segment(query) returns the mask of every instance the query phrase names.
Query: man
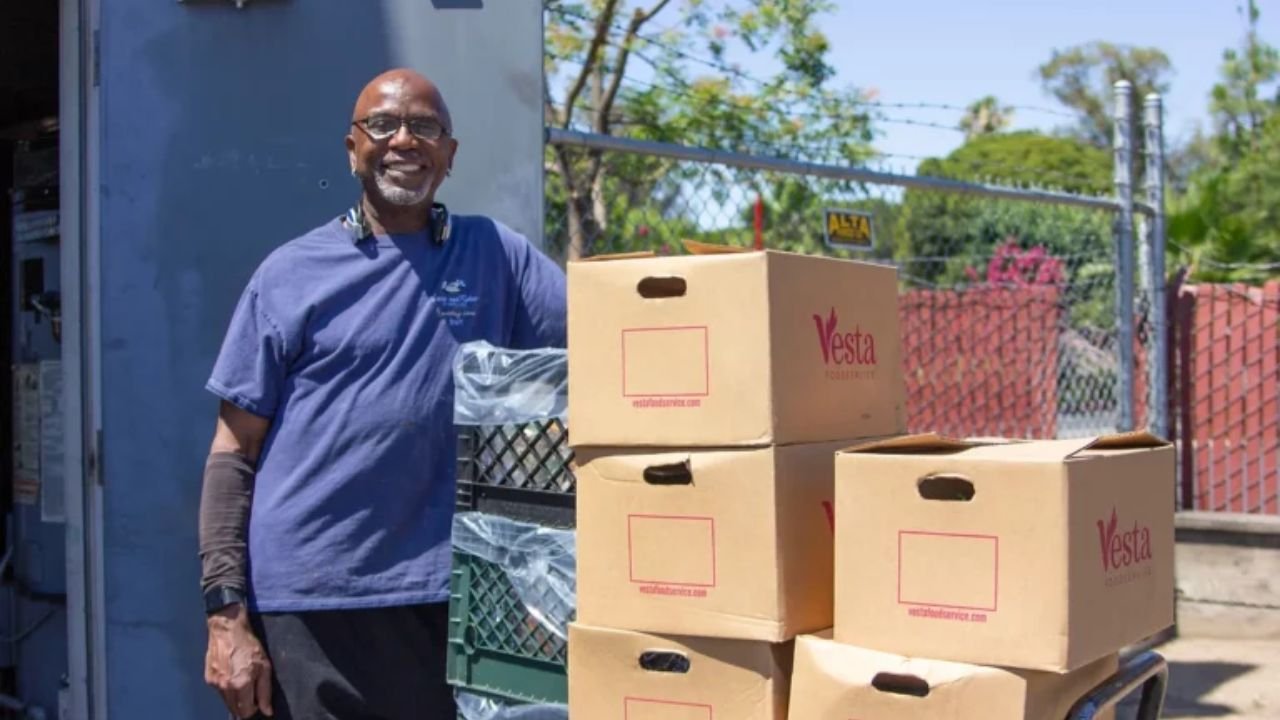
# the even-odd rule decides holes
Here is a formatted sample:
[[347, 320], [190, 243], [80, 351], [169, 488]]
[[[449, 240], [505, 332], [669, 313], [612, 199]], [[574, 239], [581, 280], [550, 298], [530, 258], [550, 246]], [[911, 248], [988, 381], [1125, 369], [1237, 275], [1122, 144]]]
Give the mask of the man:
[[511, 348], [565, 346], [565, 289], [563, 272], [519, 235], [484, 216], [452, 216], [433, 200], [459, 148], [446, 103], [434, 83], [403, 68], [378, 76], [359, 94], [346, 143], [351, 169], [364, 191], [353, 210], [276, 249], [255, 271], [239, 301], [207, 387], [222, 399], [202, 490], [200, 536], [208, 630], [206, 677], [237, 718], [455, 718], [457, 713], [444, 674], [454, 470], [451, 363], [459, 343], [480, 339]]

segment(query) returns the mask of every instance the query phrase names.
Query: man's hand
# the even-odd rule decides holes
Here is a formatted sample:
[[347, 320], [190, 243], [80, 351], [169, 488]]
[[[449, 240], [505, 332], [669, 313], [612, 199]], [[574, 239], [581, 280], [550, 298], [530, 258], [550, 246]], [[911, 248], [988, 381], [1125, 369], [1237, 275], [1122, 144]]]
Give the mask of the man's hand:
[[268, 716], [272, 715], [271, 698], [272, 667], [266, 653], [250, 626], [245, 608], [238, 603], [212, 615], [207, 620], [209, 635], [205, 673], [206, 682], [220, 693], [227, 707], [235, 717], [243, 720], [252, 717], [259, 711]]

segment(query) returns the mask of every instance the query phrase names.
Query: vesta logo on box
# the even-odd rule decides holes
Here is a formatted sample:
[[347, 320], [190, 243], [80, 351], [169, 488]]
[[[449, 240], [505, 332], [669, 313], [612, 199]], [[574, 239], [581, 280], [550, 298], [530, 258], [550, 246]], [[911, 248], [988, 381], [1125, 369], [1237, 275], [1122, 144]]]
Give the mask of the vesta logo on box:
[[836, 310], [832, 307], [828, 316], [825, 320], [818, 313], [812, 316], [815, 324], [824, 362], [826, 366], [874, 366], [876, 362], [875, 338], [871, 332], [863, 332], [860, 326], [855, 325], [852, 331], [841, 331]]
[[1117, 512], [1114, 507], [1109, 521], [1096, 520], [1103, 570], [1108, 573], [1119, 571], [1126, 571], [1121, 578], [1116, 578], [1121, 582], [1114, 582], [1112, 578], [1108, 578], [1108, 585], [1121, 584], [1145, 575], [1150, 571], [1148, 566], [1144, 572], [1142, 566], [1152, 560], [1151, 539], [1150, 529], [1135, 522], [1131, 527], [1121, 529]]

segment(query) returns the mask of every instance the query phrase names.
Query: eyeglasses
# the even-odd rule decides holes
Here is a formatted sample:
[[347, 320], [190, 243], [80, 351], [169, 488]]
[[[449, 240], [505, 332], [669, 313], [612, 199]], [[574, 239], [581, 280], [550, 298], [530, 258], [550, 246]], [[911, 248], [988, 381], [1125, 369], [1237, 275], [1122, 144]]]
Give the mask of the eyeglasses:
[[362, 127], [375, 141], [383, 141], [392, 138], [402, 126], [407, 126], [412, 135], [422, 140], [432, 141], [449, 134], [440, 122], [433, 118], [413, 117], [400, 117], [382, 114], [367, 117], [354, 123]]

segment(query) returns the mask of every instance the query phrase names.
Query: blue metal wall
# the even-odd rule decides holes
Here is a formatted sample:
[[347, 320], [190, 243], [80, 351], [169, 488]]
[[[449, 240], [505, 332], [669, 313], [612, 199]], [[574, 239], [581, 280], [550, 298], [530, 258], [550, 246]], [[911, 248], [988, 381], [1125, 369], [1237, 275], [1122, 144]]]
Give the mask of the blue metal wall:
[[206, 637], [198, 592], [196, 521], [203, 461], [213, 430], [216, 401], [202, 389], [238, 293], [258, 262], [275, 246], [343, 211], [357, 197], [342, 145], [355, 95], [370, 77], [391, 66], [410, 65], [436, 78], [449, 99], [461, 143], [456, 170], [442, 195], [454, 208], [489, 211], [523, 230], [536, 233], [541, 223], [541, 5], [533, 0], [305, 0], [251, 0], [243, 10], [221, 0], [109, 0], [101, 3], [101, 282], [107, 688], [110, 717], [224, 718], [226, 713], [201, 676]]

